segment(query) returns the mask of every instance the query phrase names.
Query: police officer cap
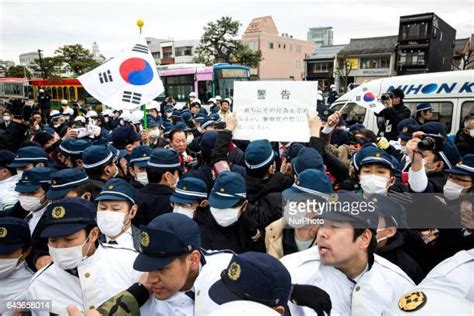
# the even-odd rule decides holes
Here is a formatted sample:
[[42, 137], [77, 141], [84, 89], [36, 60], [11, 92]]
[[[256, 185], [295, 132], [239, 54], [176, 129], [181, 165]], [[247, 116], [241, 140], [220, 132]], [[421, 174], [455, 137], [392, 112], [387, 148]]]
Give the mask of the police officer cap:
[[209, 118], [217, 122], [218, 120], [219, 122], [221, 118], [219, 114], [217, 113], [213, 113], [209, 115]]
[[202, 122], [205, 118], [206, 120], [206, 115], [201, 113], [198, 113], [194, 119], [195, 121]]
[[24, 220], [12, 217], [4, 217], [0, 219], [0, 255], [5, 255], [10, 254], [21, 248], [30, 244], [31, 240], [31, 235], [28, 223]]
[[439, 122], [432, 121], [424, 123], [420, 126], [419, 130], [425, 133], [426, 134], [435, 134], [440, 135], [445, 137], [447, 136], [444, 124], [443, 124]]
[[141, 139], [140, 134], [139, 134], [134, 130], [132, 126], [128, 125], [126, 126], [121, 126], [115, 129], [112, 133], [112, 141], [114, 146], [118, 149], [123, 149], [128, 145], [140, 140]]
[[202, 107], [201, 106], [199, 113], [201, 113], [205, 115], [206, 117], [208, 114], [208, 113], [206, 109]]
[[246, 184], [244, 178], [240, 174], [233, 172], [222, 172], [217, 178], [209, 196], [209, 206], [219, 209], [224, 209], [229, 208], [234, 206], [240, 202], [246, 199]]
[[0, 150], [0, 168], [4, 168], [8, 167], [8, 165], [12, 163], [15, 157], [15, 155], [13, 152], [6, 150]]
[[174, 128], [176, 131], [176, 129], [183, 130], [187, 129], [187, 125], [183, 122], [177, 122]]
[[295, 201], [300, 201], [310, 199], [316, 199], [322, 201], [326, 200], [328, 198], [329, 194], [333, 193], [333, 188], [331, 180], [327, 177], [325, 173], [320, 170], [316, 169], [306, 169], [300, 174], [298, 178], [291, 187], [283, 191], [283, 197], [288, 200]]
[[91, 225], [96, 227], [96, 207], [92, 202], [79, 198], [67, 198], [53, 203], [48, 206], [43, 216], [45, 217], [45, 227], [39, 236], [42, 238], [61, 237], [73, 234]]
[[340, 221], [343, 222], [350, 222], [354, 228], [359, 228], [370, 229], [375, 231], [378, 225], [379, 215], [374, 204], [353, 192], [347, 191], [340, 191], [329, 196], [327, 200], [328, 206], [324, 207], [319, 218], [326, 220]]
[[190, 121], [192, 118], [192, 114], [190, 112], [186, 111], [187, 112], [183, 112], [182, 117], [183, 121]]
[[7, 166], [13, 168], [23, 167], [29, 164], [36, 164], [42, 162], [48, 162], [47, 154], [41, 147], [33, 146], [23, 147], [18, 149], [17, 154], [12, 163]]
[[118, 178], [112, 178], [106, 182], [102, 188], [102, 190], [99, 194], [95, 199], [95, 201], [129, 201], [132, 205], [137, 203], [135, 191], [133, 187], [129, 183], [122, 179]]
[[167, 213], [154, 218], [147, 226], [141, 225], [141, 248], [140, 253], [135, 260], [133, 267], [135, 270], [147, 272], [159, 270], [166, 266], [179, 256], [189, 253], [194, 250], [198, 250], [201, 245], [199, 227], [196, 222], [185, 215], [174, 213]]
[[315, 148], [305, 147], [298, 152], [298, 156], [291, 161], [295, 174], [298, 175], [302, 172], [307, 169], [315, 169], [324, 170], [324, 164], [323, 159], [319, 152]]
[[109, 162], [115, 155], [108, 146], [100, 145], [95, 145], [89, 147], [85, 149], [82, 155], [83, 164], [84, 168], [89, 169], [98, 167], [103, 165]]
[[140, 145], [142, 146], [135, 147], [132, 151], [129, 162], [131, 166], [133, 164], [141, 168], [147, 167], [147, 163], [152, 153], [152, 148], [146, 145]]
[[179, 158], [179, 156], [177, 152], [173, 150], [159, 148], [154, 150], [151, 155], [147, 163], [147, 167], [152, 168], [164, 170], [181, 170], [182, 168]]
[[292, 160], [293, 159], [297, 157], [298, 153], [301, 149], [305, 147], [303, 144], [299, 143], [291, 143], [286, 152], [282, 154], [287, 158], [287, 160], [291, 162]]
[[412, 138], [412, 134], [417, 131], [418, 131], [419, 127], [415, 120], [411, 118], [408, 118], [401, 121], [400, 121], [397, 127], [399, 135], [399, 138], [403, 140], [409, 140]]
[[362, 166], [368, 164], [375, 164], [373, 163], [384, 165], [388, 167], [393, 170], [398, 166], [398, 161], [394, 157], [390, 155], [385, 151], [375, 146], [365, 146], [357, 153], [358, 165], [358, 170]]
[[248, 145], [246, 149], [244, 158], [245, 164], [247, 169], [252, 170], [258, 170], [266, 168], [273, 162], [275, 158], [275, 154], [269, 141], [265, 139], [263, 140], [257, 140], [253, 141]]
[[170, 199], [171, 203], [184, 204], [191, 204], [195, 202], [199, 202], [203, 200], [207, 199], [207, 187], [206, 183], [202, 180], [198, 178], [192, 177], [186, 177], [179, 180], [177, 186]]
[[401, 205], [393, 199], [384, 195], [378, 194], [373, 194], [367, 199], [372, 202], [373, 202], [379, 215], [386, 217], [384, 218], [389, 221], [386, 225], [386, 227], [399, 227], [403, 226], [402, 220], [403, 216], [402, 217], [403, 211]]
[[464, 175], [467, 176], [474, 177], [474, 154], [466, 154], [462, 159], [463, 160], [444, 172], [454, 174], [460, 175]]
[[34, 192], [44, 185], [48, 185], [51, 181], [51, 172], [50, 168], [44, 167], [39, 167], [37, 168], [33, 168], [29, 170], [25, 170], [22, 175], [21, 179], [16, 183], [15, 191], [22, 193], [30, 193]]
[[322, 121], [327, 121], [328, 117], [334, 113], [334, 110], [329, 108], [328, 109], [324, 109], [320, 111], [319, 111], [318, 115]]
[[201, 125], [202, 128], [206, 128], [212, 126], [214, 126], [216, 122], [208, 116], [206, 117], [202, 120]]
[[83, 169], [79, 168], [67, 168], [56, 172], [52, 174], [51, 179], [51, 185], [47, 193], [47, 198], [50, 200], [57, 200], [62, 198], [71, 190], [78, 187], [88, 182], [89, 178]]
[[62, 152], [72, 155], [82, 155], [85, 149], [91, 146], [92, 146], [92, 142], [90, 140], [84, 139], [71, 139], [62, 141], [59, 147]]
[[252, 301], [263, 304], [269, 307], [283, 306], [288, 311], [287, 305], [292, 285], [290, 274], [283, 264], [277, 259], [265, 253], [250, 252], [246, 252], [241, 254], [233, 256], [227, 268], [221, 272], [221, 278], [210, 287], [209, 291], [209, 295], [212, 300], [218, 304], [223, 304], [229, 302], [243, 299]]
[[417, 105], [416, 109], [416, 113], [423, 111], [432, 111], [432, 107], [430, 103], [419, 103], [421, 104]]

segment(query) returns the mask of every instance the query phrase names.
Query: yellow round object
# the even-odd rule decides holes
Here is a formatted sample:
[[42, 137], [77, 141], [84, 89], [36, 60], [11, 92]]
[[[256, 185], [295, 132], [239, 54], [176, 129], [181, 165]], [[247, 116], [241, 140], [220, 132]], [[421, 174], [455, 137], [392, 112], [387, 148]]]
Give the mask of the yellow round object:
[[425, 294], [421, 291], [413, 291], [404, 295], [399, 299], [398, 306], [400, 310], [408, 312], [417, 310], [421, 308], [425, 305], [427, 299]]
[[144, 26], [144, 21], [142, 19], [138, 19], [137, 22], [137, 26], [141, 28], [142, 27]]

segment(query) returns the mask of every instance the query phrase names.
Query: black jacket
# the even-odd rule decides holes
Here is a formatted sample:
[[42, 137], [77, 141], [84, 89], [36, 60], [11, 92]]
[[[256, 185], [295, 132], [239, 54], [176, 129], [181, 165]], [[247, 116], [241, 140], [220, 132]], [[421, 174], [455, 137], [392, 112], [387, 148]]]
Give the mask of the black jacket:
[[273, 175], [264, 179], [252, 177], [248, 175], [246, 177], [247, 199], [249, 203], [255, 206], [260, 214], [262, 222], [258, 223], [259, 227], [264, 228], [276, 220], [283, 216], [282, 191], [292, 186], [293, 182], [293, 178], [288, 176], [284, 176], [281, 172], [277, 172]]
[[425, 276], [425, 274], [418, 264], [403, 248], [405, 241], [403, 235], [398, 232], [392, 237], [388, 239], [386, 245], [382, 248], [378, 248], [375, 253], [388, 260], [399, 267], [417, 284], [421, 282]]
[[474, 137], [470, 137], [472, 136], [465, 134], [462, 130], [457, 133], [455, 140], [455, 144], [460, 153], [462, 158], [465, 154], [473, 154], [474, 152]]
[[8, 142], [5, 144], [1, 144], [3, 148], [11, 151], [15, 153], [18, 149], [20, 145], [26, 138], [26, 133], [28, 129], [28, 126], [12, 121], [6, 126], [4, 122], [0, 123], [0, 129], [5, 131], [5, 140]]
[[385, 125], [385, 131], [379, 131], [379, 136], [383, 136], [388, 140], [397, 140], [398, 136], [398, 123], [404, 119], [409, 118], [411, 114], [410, 109], [401, 102], [399, 105], [388, 107], [381, 111], [377, 116], [384, 118], [385, 122], [384, 127]]
[[227, 227], [221, 227], [215, 220], [211, 212], [207, 210], [196, 213], [194, 220], [199, 224], [201, 235], [201, 247], [210, 250], [231, 250], [237, 253], [242, 253], [248, 251], [254, 251], [265, 252], [264, 237], [261, 229], [260, 232], [261, 236], [255, 241], [250, 238], [257, 235], [256, 221], [252, 218], [255, 209], [250, 206], [249, 205], [239, 218], [237, 222]]
[[149, 183], [143, 188], [137, 191], [137, 196], [138, 210], [136, 215], [132, 222], [136, 227], [140, 227], [140, 225], [146, 225], [152, 220], [156, 217], [162, 214], [172, 212], [173, 209], [170, 203], [170, 196], [174, 193], [173, 189], [166, 185]]

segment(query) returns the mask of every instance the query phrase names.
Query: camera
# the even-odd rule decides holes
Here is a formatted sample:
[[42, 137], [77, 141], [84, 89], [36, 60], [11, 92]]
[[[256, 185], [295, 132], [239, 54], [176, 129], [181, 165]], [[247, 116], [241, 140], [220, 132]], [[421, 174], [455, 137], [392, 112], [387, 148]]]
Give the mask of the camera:
[[429, 150], [438, 152], [443, 150], [444, 144], [443, 146], [444, 138], [444, 137], [439, 135], [433, 134], [426, 134], [424, 135], [423, 135], [422, 139], [418, 144], [417, 146], [420, 151]]

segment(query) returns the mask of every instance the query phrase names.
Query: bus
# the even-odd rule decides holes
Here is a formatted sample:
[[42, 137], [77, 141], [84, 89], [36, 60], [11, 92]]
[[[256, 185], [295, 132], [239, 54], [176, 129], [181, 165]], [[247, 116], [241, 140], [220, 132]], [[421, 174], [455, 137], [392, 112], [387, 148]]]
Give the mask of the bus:
[[21, 99], [26, 100], [34, 98], [32, 86], [31, 85], [29, 79], [25, 78], [0, 78], [0, 105], [4, 106], [10, 99]]
[[405, 95], [404, 103], [410, 110], [413, 118], [414, 117], [417, 104], [424, 102], [430, 103], [433, 109], [433, 119], [441, 122], [445, 124], [447, 134], [452, 138], [461, 127], [463, 119], [465, 116], [474, 114], [474, 70], [467, 70], [463, 71], [456, 71], [432, 73], [409, 75], [384, 78], [375, 80], [365, 83], [341, 96], [331, 106], [334, 110], [338, 110], [348, 101], [341, 114], [348, 124], [360, 123], [377, 133], [378, 129], [377, 124], [377, 119], [373, 111], [369, 111], [365, 108], [349, 101], [354, 99], [355, 96], [360, 93], [360, 89], [366, 88], [380, 98], [382, 94], [397, 88], [402, 89]]
[[34, 99], [37, 100], [39, 91], [41, 89], [45, 90], [51, 97], [51, 101], [52, 107], [59, 107], [61, 99], [65, 99], [71, 102], [72, 100], [79, 101], [83, 104], [96, 105], [100, 102], [94, 98], [86, 91], [78, 80], [74, 78], [59, 78], [54, 80], [36, 79], [31, 79], [31, 85], [33, 88]]
[[250, 71], [249, 67], [241, 65], [233, 65], [225, 63], [222, 63], [211, 66], [206, 66], [202, 64], [178, 64], [158, 67], [158, 72], [163, 83], [165, 90], [161, 97], [170, 96], [174, 98], [177, 102], [187, 102], [189, 93], [193, 91], [197, 94], [203, 105], [212, 97], [219, 95], [223, 98], [228, 98], [233, 96], [235, 81], [249, 80], [250, 75]]

